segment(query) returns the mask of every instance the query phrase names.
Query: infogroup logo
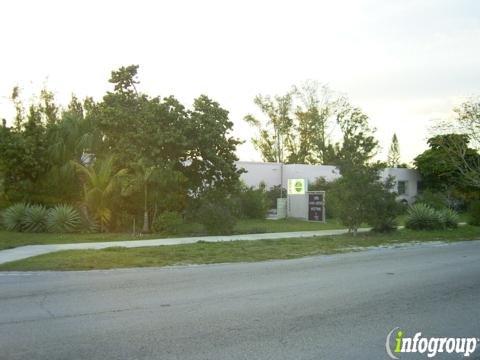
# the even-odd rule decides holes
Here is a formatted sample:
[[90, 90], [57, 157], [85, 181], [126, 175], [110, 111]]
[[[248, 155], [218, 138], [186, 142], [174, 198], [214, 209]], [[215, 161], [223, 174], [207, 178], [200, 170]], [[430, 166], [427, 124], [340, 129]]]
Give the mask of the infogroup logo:
[[[480, 339], [475, 337], [469, 338], [463, 338], [431, 337], [430, 338], [422, 337], [422, 332], [417, 332], [413, 337], [406, 337], [405, 332], [396, 327], [389, 332], [386, 339], [386, 351], [390, 358], [395, 359], [399, 359], [399, 354], [404, 353], [413, 353], [426, 354], [427, 358], [432, 358], [441, 353], [458, 354], [459, 356], [468, 357], [475, 352], [477, 345], [480, 341]], [[396, 332], [393, 350], [391, 345], [392, 335]]]

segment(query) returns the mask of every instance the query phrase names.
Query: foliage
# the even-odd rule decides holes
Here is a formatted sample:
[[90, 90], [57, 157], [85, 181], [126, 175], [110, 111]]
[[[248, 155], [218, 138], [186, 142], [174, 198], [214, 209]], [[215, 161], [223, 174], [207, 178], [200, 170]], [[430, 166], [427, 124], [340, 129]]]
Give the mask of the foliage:
[[385, 183], [378, 182], [370, 186], [371, 190], [376, 191], [371, 197], [369, 204], [369, 211], [366, 217], [366, 222], [372, 227], [374, 231], [381, 232], [389, 232], [397, 229], [397, 216], [402, 212], [402, 204], [396, 201], [396, 194], [391, 191], [393, 184], [387, 180]]
[[53, 208], [49, 209], [47, 219], [47, 228], [49, 232], [58, 233], [68, 233], [75, 232], [79, 230], [81, 225], [81, 219], [80, 215], [78, 211], [72, 207], [68, 205], [58, 205]]
[[395, 224], [394, 221], [399, 212], [399, 208], [395, 201], [395, 193], [390, 192], [393, 186], [393, 180], [390, 178], [385, 181], [381, 181], [380, 174], [381, 167], [380, 164], [369, 166], [359, 166], [343, 167], [342, 172], [342, 177], [337, 180], [333, 183], [329, 195], [329, 199], [333, 199], [337, 206], [336, 212], [342, 223], [354, 234], [355, 234], [362, 223], [366, 222], [373, 226], [376, 230], [381, 231], [393, 230]]
[[195, 218], [199, 223], [203, 225], [208, 234], [231, 234], [236, 223], [236, 219], [234, 209], [235, 204], [233, 199], [225, 196], [219, 191], [212, 190], [203, 194], [201, 198], [197, 199], [195, 210]]
[[449, 134], [445, 135], [438, 135], [429, 139], [428, 142], [430, 148], [415, 158], [414, 162], [422, 177], [425, 187], [434, 190], [444, 190], [451, 187], [456, 187], [468, 191], [469, 185], [465, 183], [465, 177], [459, 169], [454, 156], [451, 155], [455, 148], [462, 149], [466, 161], [472, 164], [476, 162], [480, 159], [480, 155], [475, 150], [468, 147], [469, 139], [467, 135], [455, 134]]
[[118, 170], [114, 168], [114, 158], [111, 156], [104, 159], [97, 159], [94, 165], [86, 166], [78, 163], [74, 163], [80, 176], [82, 176], [84, 183], [84, 196], [83, 203], [91, 213], [96, 220], [100, 223], [100, 230], [103, 231], [109, 224], [112, 218], [112, 208], [115, 196], [119, 195], [120, 182], [127, 172], [126, 168]]
[[266, 191], [267, 202], [269, 209], [275, 209], [277, 206], [277, 199], [280, 198], [286, 198], [287, 194], [287, 190], [286, 189], [281, 187], [281, 185], [275, 185]]
[[432, 230], [439, 229], [443, 228], [441, 214], [431, 207], [425, 204], [418, 203], [409, 207], [407, 212], [407, 216], [405, 222], [405, 226], [410, 229], [417, 230]]
[[308, 189], [311, 191], [325, 191], [325, 203], [326, 219], [332, 219], [337, 218], [339, 213], [339, 206], [337, 201], [337, 197], [335, 195], [335, 182], [329, 182], [323, 177], [318, 177], [312, 182], [308, 184]]
[[[377, 144], [372, 135], [373, 131], [368, 125], [368, 117], [358, 108], [351, 105], [345, 97], [335, 94], [326, 86], [321, 87], [316, 83], [307, 83], [302, 86], [295, 87], [284, 95], [271, 97], [259, 95], [253, 100], [265, 116], [266, 120], [262, 120], [249, 114], [244, 119], [257, 129], [259, 136], [253, 140], [254, 145], [260, 152], [265, 161], [290, 163], [329, 164], [337, 165], [348, 160], [357, 163], [363, 163], [372, 157]], [[340, 133], [340, 138], [333, 138], [334, 133]]]
[[442, 224], [445, 228], [454, 228], [458, 227], [459, 217], [458, 213], [451, 209], [447, 208], [444, 209], [440, 210], [439, 209], [440, 220]]
[[361, 167], [366, 165], [373, 157], [376, 153], [378, 142], [374, 137], [375, 129], [369, 127], [368, 116], [364, 113], [358, 107], [354, 107], [345, 100], [342, 104], [341, 109], [337, 115], [337, 122], [340, 128], [342, 135], [342, 143], [335, 143], [337, 161], [335, 163], [337, 166], [338, 164], [343, 174], [342, 168], [355, 167]]
[[444, 192], [434, 191], [427, 189], [420, 194], [416, 196], [416, 202], [425, 204], [437, 210], [443, 209], [449, 206], [449, 202], [447, 197]]
[[437, 129], [444, 137], [444, 141], [439, 144], [444, 152], [448, 153], [450, 165], [457, 173], [461, 174], [460, 180], [464, 186], [470, 187], [477, 190], [480, 188], [480, 157], [479, 153], [480, 147], [480, 99], [478, 96], [469, 98], [453, 110], [457, 116], [450, 121], [437, 124]]
[[47, 221], [48, 209], [41, 205], [31, 205], [26, 207], [24, 215], [22, 221], [22, 231], [29, 232], [37, 233], [41, 232], [45, 232], [47, 228]]
[[174, 234], [178, 233], [183, 223], [183, 219], [182, 215], [177, 212], [169, 211], [165, 211], [156, 217], [153, 222], [152, 226], [153, 230], [157, 233]]
[[17, 203], [4, 210], [2, 214], [2, 223], [6, 230], [11, 231], [23, 231], [23, 221], [28, 205], [21, 203]]
[[242, 186], [236, 198], [236, 202], [238, 207], [238, 212], [239, 216], [243, 218], [258, 219], [264, 219], [269, 209], [269, 205], [267, 195], [264, 187], [261, 186], [257, 189], [250, 187]]
[[389, 150], [388, 154], [387, 165], [388, 167], [395, 168], [399, 166], [400, 164], [400, 148], [398, 140], [396, 133], [394, 133]]
[[480, 201], [478, 200], [471, 203], [469, 208], [468, 215], [468, 224], [476, 226], [480, 226]]

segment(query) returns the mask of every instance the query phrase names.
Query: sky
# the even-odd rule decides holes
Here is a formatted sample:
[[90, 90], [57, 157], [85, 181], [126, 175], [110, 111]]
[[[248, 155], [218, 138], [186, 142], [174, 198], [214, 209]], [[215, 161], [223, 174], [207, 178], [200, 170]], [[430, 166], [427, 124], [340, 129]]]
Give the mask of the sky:
[[7, 0], [0, 2], [0, 116], [11, 122], [13, 108], [8, 98], [13, 87], [18, 84], [27, 103], [44, 86], [54, 92], [58, 101], [65, 105], [73, 92], [79, 97], [92, 96], [98, 100], [111, 88], [108, 79], [112, 70], [124, 65], [139, 64], [140, 90], [152, 95], [168, 96], [173, 94], [188, 105], [200, 94], [206, 94], [227, 109], [235, 126], [234, 135], [246, 141], [238, 150], [239, 159], [255, 161], [262, 159], [249, 142], [256, 132], [242, 120], [246, 114], [258, 112], [252, 100], [258, 94], [283, 94], [293, 85], [309, 80], [314, 80], [348, 96], [353, 103], [369, 115], [371, 123], [376, 129], [381, 148], [378, 158], [385, 161], [393, 132], [399, 137], [402, 162], [409, 162], [427, 147], [426, 142], [433, 121], [450, 117], [452, 108], [466, 97], [480, 94], [480, 0], [355, 0], [307, 1], [258, 0], [227, 1], [195, 0], [155, 1], [99, 1]]

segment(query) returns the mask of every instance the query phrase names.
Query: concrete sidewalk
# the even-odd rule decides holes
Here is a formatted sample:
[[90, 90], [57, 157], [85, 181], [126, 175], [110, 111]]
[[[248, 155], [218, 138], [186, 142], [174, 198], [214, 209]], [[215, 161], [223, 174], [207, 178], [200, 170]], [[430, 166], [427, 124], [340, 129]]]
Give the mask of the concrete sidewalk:
[[[219, 236], [203, 236], [175, 238], [168, 238], [148, 240], [118, 241], [65, 244], [33, 245], [28, 245], [6, 250], [0, 251], [0, 264], [23, 259], [48, 253], [66, 250], [102, 249], [112, 247], [123, 247], [127, 248], [170, 245], [191, 244], [199, 241], [210, 242], [217, 242], [236, 241], [241, 240], [245, 241], [275, 239], [337, 235], [347, 233], [348, 229], [339, 229], [335, 230], [302, 231], [298, 232], [285, 232], [252, 234]], [[359, 232], [369, 231], [371, 228], [360, 228]]]

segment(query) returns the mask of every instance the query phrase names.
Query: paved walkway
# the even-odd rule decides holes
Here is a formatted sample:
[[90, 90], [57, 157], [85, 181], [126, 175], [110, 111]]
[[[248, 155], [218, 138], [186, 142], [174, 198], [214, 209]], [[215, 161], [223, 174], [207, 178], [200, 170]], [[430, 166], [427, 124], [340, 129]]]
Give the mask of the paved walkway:
[[[0, 251], [0, 264], [23, 259], [43, 254], [65, 250], [103, 249], [110, 247], [124, 247], [128, 248], [169, 245], [191, 244], [199, 241], [212, 242], [219, 242], [245, 240], [251, 240], [282, 239], [288, 238], [307, 237], [337, 235], [346, 233], [348, 229], [339, 229], [335, 230], [302, 231], [298, 232], [285, 232], [252, 234], [219, 236], [203, 236], [175, 238], [168, 238], [148, 240], [118, 241], [81, 243], [65, 244], [31, 245], [23, 246], [11, 249]], [[369, 228], [364, 228], [357, 230], [360, 232], [369, 231]]]

